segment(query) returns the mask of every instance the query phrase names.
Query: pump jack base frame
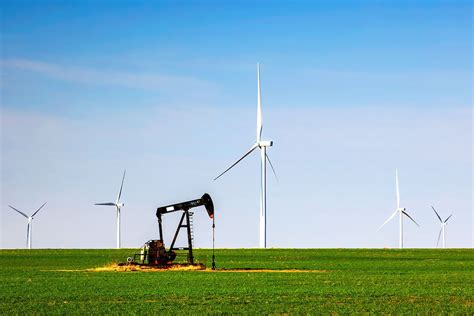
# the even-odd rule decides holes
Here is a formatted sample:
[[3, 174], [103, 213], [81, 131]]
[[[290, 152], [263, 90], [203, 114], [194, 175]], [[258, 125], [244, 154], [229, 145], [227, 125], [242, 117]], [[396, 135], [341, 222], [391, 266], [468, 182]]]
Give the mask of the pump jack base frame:
[[155, 270], [205, 270], [206, 268], [205, 264], [199, 263], [195, 263], [191, 264], [187, 263], [180, 263], [158, 264], [143, 264], [133, 261], [129, 261], [125, 263], [119, 263], [118, 266], [135, 266], [140, 268], [141, 269], [146, 270], [150, 269]]

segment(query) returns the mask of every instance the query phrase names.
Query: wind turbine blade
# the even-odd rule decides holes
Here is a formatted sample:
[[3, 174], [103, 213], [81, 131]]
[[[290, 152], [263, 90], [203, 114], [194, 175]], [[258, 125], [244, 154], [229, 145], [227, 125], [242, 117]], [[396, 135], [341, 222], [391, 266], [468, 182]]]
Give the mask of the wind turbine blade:
[[31, 217], [33, 218], [44, 206], [47, 202], [46, 202], [36, 211], [35, 211]]
[[122, 192], [123, 185], [126, 172], [126, 170], [124, 170], [123, 176], [120, 189], [119, 193], [117, 197], [117, 202], [116, 202], [117, 204], [120, 200]]
[[398, 171], [396, 168], [396, 185], [397, 201], [397, 208], [400, 208], [400, 199], [399, 186], [398, 175]]
[[8, 205], [10, 208], [16, 211], [22, 215], [27, 218], [29, 218], [29, 216], [28, 216], [24, 213], [22, 212], [10, 205]]
[[398, 208], [384, 223], [376, 230], [378, 231], [385, 225], [398, 213]]
[[271, 161], [270, 160], [269, 156], [265, 153], [266, 157], [267, 160], [270, 166], [275, 177], [277, 181], [278, 182], [279, 182], [278, 177]]
[[108, 206], [116, 206], [116, 203], [110, 202], [108, 203], [96, 203], [93, 205]]
[[258, 98], [257, 117], [257, 131], [256, 129], [257, 135], [257, 143], [260, 142], [262, 133], [263, 126], [262, 117], [262, 113], [261, 94], [260, 75], [260, 70], [258, 62], [257, 64], [257, 71], [258, 91]]
[[445, 223], [452, 217], [452, 213], [444, 222]]
[[403, 211], [401, 212], [408, 217], [410, 219], [419, 227], [419, 225], [407, 212]]
[[232, 168], [236, 165], [242, 160], [246, 157], [258, 147], [258, 145], [259, 144], [255, 143], [246, 154], [245, 154], [238, 160], [223, 172], [217, 176], [217, 177], [213, 179], [216, 180]]
[[438, 247], [441, 235], [442, 231], [442, 227], [439, 232], [437, 243], [436, 247]]
[[440, 216], [437, 212], [433, 206], [431, 206], [433, 210], [436, 214], [439, 219], [440, 222], [442, 223], [443, 222]]

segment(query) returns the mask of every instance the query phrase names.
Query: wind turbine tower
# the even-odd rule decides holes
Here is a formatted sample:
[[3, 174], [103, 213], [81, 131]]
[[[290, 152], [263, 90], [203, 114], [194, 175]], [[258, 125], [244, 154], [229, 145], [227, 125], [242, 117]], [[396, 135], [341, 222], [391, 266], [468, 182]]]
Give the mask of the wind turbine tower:
[[236, 165], [256, 149], [260, 148], [261, 170], [260, 204], [259, 225], [260, 230], [259, 237], [259, 244], [260, 248], [266, 248], [267, 243], [266, 240], [266, 207], [267, 209], [266, 200], [266, 162], [268, 161], [273, 172], [276, 175], [275, 171], [267, 153], [267, 148], [273, 146], [273, 141], [269, 140], [263, 140], [262, 137], [263, 126], [262, 111], [261, 92], [260, 77], [260, 71], [259, 64], [257, 64], [258, 97], [257, 104], [257, 114], [256, 137], [256, 141], [248, 151], [238, 160], [223, 172], [217, 176], [214, 180], [216, 180]]
[[439, 233], [437, 243], [437, 247], [438, 247], [440, 239], [441, 235], [442, 237], [442, 247], [445, 248], [445, 230], [447, 223], [447, 221], [451, 218], [452, 214], [443, 221], [438, 213], [433, 206], [431, 206], [433, 210], [437, 216], [441, 224], [440, 232]]
[[380, 226], [378, 230], [379, 230], [393, 218], [398, 214], [399, 216], [399, 248], [402, 249], [403, 247], [403, 217], [404, 215], [408, 217], [411, 220], [418, 226], [419, 226], [413, 218], [407, 213], [406, 208], [404, 208], [400, 207], [400, 197], [399, 186], [398, 175], [398, 171], [396, 168], [396, 182], [397, 204], [397, 208], [393, 214]]
[[115, 202], [100, 203], [96, 203], [95, 205], [108, 206], [115, 206], [116, 210], [116, 222], [117, 228], [116, 232], [117, 236], [117, 243], [116, 247], [118, 250], [121, 246], [121, 242], [120, 221], [120, 215], [121, 209], [124, 205], [124, 204], [120, 202], [124, 180], [126, 172], [126, 170], [124, 170], [120, 189], [117, 198]]
[[30, 249], [31, 249], [32, 245], [32, 228], [33, 220], [35, 216], [44, 206], [47, 202], [46, 202], [30, 216], [27, 215], [21, 211], [10, 205], [8, 205], [10, 208], [14, 210], [27, 219], [27, 248]]

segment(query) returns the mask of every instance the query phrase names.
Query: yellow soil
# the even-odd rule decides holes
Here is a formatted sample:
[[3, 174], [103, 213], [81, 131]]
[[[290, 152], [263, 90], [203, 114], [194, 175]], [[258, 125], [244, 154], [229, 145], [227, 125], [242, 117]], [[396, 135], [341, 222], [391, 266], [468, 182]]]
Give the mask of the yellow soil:
[[101, 267], [87, 269], [81, 270], [53, 270], [60, 272], [132, 272], [136, 271], [147, 272], [155, 272], [178, 271], [197, 271], [208, 272], [239, 273], [322, 273], [329, 272], [326, 270], [311, 270], [291, 269], [281, 270], [259, 269], [219, 269], [213, 270], [200, 265], [181, 265], [177, 264], [169, 267], [164, 268], [134, 265], [125, 265], [121, 266], [116, 264], [111, 264]]
[[135, 271], [152, 272], [175, 271], [189, 271], [204, 270], [206, 267], [199, 265], [181, 265], [177, 264], [169, 267], [154, 267], [150, 266], [130, 265], [123, 265], [111, 264], [107, 266], [89, 269], [85, 271], [92, 272], [104, 272], [108, 271], [125, 272]]
[[220, 269], [216, 270], [206, 269], [206, 271], [211, 272], [227, 272], [254, 273], [322, 273], [329, 272], [326, 270], [309, 270], [293, 269], [281, 270], [259, 269]]
[[[277, 270], [252, 268], [222, 269], [213, 270], [200, 264], [193, 265], [181, 264], [174, 264], [168, 267], [160, 267], [133, 265], [119, 265], [115, 263], [112, 263], [101, 267], [85, 269], [73, 269], [69, 270], [63, 269], [53, 271], [62, 272], [133, 272], [137, 271], [142, 272], [155, 272], [178, 271], [196, 271], [209, 272], [240, 273], [322, 273], [329, 272], [326, 270], [312, 270], [290, 269]], [[51, 271], [53, 270], [43, 270], [46, 271]]]

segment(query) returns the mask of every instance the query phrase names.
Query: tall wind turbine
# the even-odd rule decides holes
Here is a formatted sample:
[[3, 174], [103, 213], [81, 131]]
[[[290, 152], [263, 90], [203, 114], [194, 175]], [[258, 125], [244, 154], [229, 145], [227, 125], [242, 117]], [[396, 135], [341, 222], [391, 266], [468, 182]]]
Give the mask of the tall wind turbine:
[[30, 249], [31, 249], [32, 245], [32, 222], [34, 218], [34, 217], [44, 206], [47, 202], [45, 202], [45, 203], [30, 216], [29, 216], [17, 209], [10, 205], [8, 205], [9, 207], [17, 212], [26, 218], [28, 222], [27, 227], [27, 248]]
[[431, 206], [433, 210], [437, 216], [441, 224], [440, 232], [439, 233], [437, 243], [437, 247], [438, 247], [441, 235], [442, 235], [442, 245], [444, 249], [445, 247], [445, 230], [447, 223], [447, 221], [451, 218], [452, 214], [443, 221], [440, 216], [437, 212], [433, 206]]
[[274, 168], [266, 152], [268, 147], [273, 146], [273, 141], [262, 140], [263, 123], [262, 116], [261, 90], [260, 85], [260, 71], [259, 64], [257, 64], [258, 97], [257, 110], [257, 118], [256, 141], [246, 153], [238, 160], [223, 172], [217, 176], [214, 180], [216, 180], [236, 165], [256, 149], [260, 148], [261, 168], [261, 179], [260, 202], [260, 226], [259, 242], [260, 248], [266, 248], [266, 161], [268, 161], [273, 172], [276, 175]]
[[126, 172], [126, 170], [124, 170], [124, 171], [120, 188], [117, 198], [115, 202], [101, 203], [97, 203], [94, 205], [111, 206], [115, 206], [116, 208], [117, 216], [116, 214], [117, 222], [116, 221], [117, 228], [117, 244], [116, 249], [120, 248], [121, 244], [120, 225], [120, 213], [121, 209], [124, 205], [124, 204], [119, 202], [121, 197], [124, 180]]
[[407, 213], [406, 208], [401, 208], [400, 205], [399, 180], [398, 182], [398, 171], [396, 168], [396, 182], [397, 204], [397, 208], [393, 214], [380, 226], [378, 230], [379, 230], [393, 218], [398, 214], [399, 214], [399, 249], [403, 248], [403, 215], [407, 216], [410, 220], [411, 220], [418, 226], [419, 226], [413, 218]]

